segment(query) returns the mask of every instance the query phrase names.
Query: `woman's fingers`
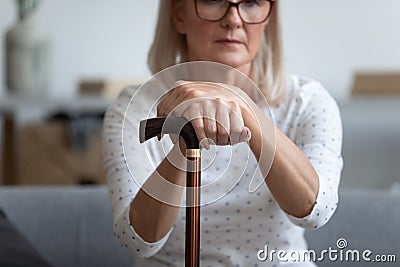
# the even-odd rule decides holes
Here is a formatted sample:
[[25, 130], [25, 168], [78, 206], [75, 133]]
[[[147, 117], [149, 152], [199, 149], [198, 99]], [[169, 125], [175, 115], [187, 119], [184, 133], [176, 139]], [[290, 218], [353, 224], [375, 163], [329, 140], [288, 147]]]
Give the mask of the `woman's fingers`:
[[215, 105], [217, 105], [216, 112], [215, 123], [217, 127], [217, 130], [215, 143], [218, 145], [227, 145], [231, 142], [230, 141], [231, 123], [229, 113], [230, 115], [230, 107], [225, 103], [219, 99], [215, 99]]
[[248, 142], [250, 137], [249, 129], [245, 127], [239, 105], [235, 101], [230, 101], [229, 103], [222, 101], [219, 99], [206, 99], [208, 100], [198, 101], [191, 100], [192, 103], [184, 106], [187, 109], [182, 112], [179, 110], [183, 107], [178, 106], [172, 113], [173, 116], [182, 116], [192, 123], [199, 141], [204, 148], [209, 149], [211, 144], [220, 145], [234, 145], [240, 142]]
[[205, 132], [204, 120], [202, 114], [201, 110], [197, 107], [193, 107], [188, 109], [183, 113], [183, 117], [190, 121], [195, 131], [199, 141], [201, 145], [205, 147], [207, 149], [209, 149], [210, 145], [207, 139]]
[[234, 145], [240, 142], [240, 136], [243, 130], [244, 126], [244, 124], [241, 112], [239, 105], [235, 102], [231, 101], [233, 102], [230, 102], [230, 114], [229, 112], [231, 126], [230, 133], [231, 146], [232, 145]]
[[[217, 132], [217, 127], [216, 120], [211, 118], [207, 116], [208, 117], [203, 117], [204, 129], [205, 134], [207, 139], [208, 139], [208, 143], [212, 143], [216, 144]], [[211, 140], [212, 142], [209, 141]]]
[[245, 127], [239, 103], [242, 99], [236, 99], [234, 94], [217, 84], [205, 83], [207, 84], [193, 82], [185, 83], [179, 82], [176, 87], [165, 95], [157, 107], [157, 116], [182, 116], [191, 121], [201, 145], [208, 149], [211, 142], [217, 145], [234, 145], [240, 142], [248, 142], [251, 135], [249, 129]]

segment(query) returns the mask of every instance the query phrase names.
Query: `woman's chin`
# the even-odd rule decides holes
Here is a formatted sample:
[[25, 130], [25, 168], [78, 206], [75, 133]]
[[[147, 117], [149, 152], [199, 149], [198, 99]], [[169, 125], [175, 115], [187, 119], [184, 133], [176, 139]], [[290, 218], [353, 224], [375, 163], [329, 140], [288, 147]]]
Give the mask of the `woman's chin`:
[[251, 62], [252, 61], [247, 58], [241, 57], [234, 53], [219, 53], [215, 55], [211, 55], [203, 57], [189, 57], [189, 61], [207, 61], [219, 63], [226, 65], [239, 70], [248, 76], [251, 70]]
[[245, 73], [246, 74], [250, 71], [251, 67], [250, 68], [251, 63], [242, 59], [238, 59], [233, 57], [218, 57], [211, 60], [209, 61], [211, 61], [227, 65], [231, 67], [239, 70]]

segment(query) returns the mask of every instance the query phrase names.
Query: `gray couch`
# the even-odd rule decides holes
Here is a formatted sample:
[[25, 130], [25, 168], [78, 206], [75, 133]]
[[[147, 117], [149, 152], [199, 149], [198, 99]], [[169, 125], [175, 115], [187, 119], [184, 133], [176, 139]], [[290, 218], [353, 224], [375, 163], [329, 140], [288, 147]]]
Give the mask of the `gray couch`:
[[[125, 249], [120, 247], [112, 233], [112, 220], [109, 200], [107, 192], [104, 187], [89, 186], [82, 187], [0, 187], [0, 206], [23, 235], [27, 237], [48, 262], [56, 267], [134, 266], [134, 259]], [[306, 232], [306, 237], [310, 244], [310, 248], [315, 249], [317, 253], [324, 249], [337, 249], [336, 241], [340, 238], [345, 238], [348, 244], [347, 249], [355, 249], [362, 251], [368, 249], [377, 254], [394, 254], [400, 263], [400, 194], [389, 194], [383, 191], [349, 191], [342, 190], [340, 194], [340, 203], [337, 211], [329, 223], [319, 230]], [[318, 266], [399, 266], [394, 263], [361, 263], [338, 261], [330, 261], [326, 255], [326, 261], [318, 262]]]
[[400, 120], [399, 116], [400, 112], [400, 96], [386, 97], [358, 97], [352, 98], [347, 101], [339, 103], [342, 116], [343, 126], [343, 148], [342, 153], [344, 161], [344, 168], [342, 173], [341, 186], [344, 188], [360, 189], [358, 188], [390, 190], [394, 187], [400, 188]]

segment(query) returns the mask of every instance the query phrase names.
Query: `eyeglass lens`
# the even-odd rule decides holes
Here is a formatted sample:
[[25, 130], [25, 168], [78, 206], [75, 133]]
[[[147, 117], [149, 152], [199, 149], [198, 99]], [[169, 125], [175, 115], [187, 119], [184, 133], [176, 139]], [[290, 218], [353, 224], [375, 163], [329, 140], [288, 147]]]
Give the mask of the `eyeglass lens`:
[[204, 20], [215, 21], [221, 20], [229, 11], [229, 10], [232, 5], [238, 7], [239, 14], [243, 21], [249, 23], [260, 23], [266, 20], [271, 10], [272, 6], [271, 2], [266, 0], [245, 0], [235, 3], [225, 0], [196, 0], [196, 5], [198, 16]]

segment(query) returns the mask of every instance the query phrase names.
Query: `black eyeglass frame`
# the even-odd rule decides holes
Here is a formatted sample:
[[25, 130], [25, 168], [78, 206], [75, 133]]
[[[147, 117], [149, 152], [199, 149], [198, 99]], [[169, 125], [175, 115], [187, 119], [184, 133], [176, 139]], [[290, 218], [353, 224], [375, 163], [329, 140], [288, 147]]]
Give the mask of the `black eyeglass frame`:
[[271, 5], [270, 10], [266, 18], [259, 22], [246, 22], [242, 17], [239, 7], [240, 4], [246, 0], [243, 0], [235, 3], [228, 0], [224, 0], [229, 3], [229, 5], [226, 11], [222, 17], [218, 19], [213, 20], [209, 19], [206, 19], [200, 16], [197, 5], [198, 0], [194, 0], [195, 6], [196, 15], [201, 19], [205, 21], [214, 22], [216, 22], [221, 20], [229, 13], [231, 6], [236, 7], [236, 8], [238, 12], [239, 16], [244, 23], [249, 24], [260, 24], [266, 21], [271, 15], [273, 9], [274, 3], [277, 1], [275, 0], [262, 0], [265, 1], [270, 2]]

